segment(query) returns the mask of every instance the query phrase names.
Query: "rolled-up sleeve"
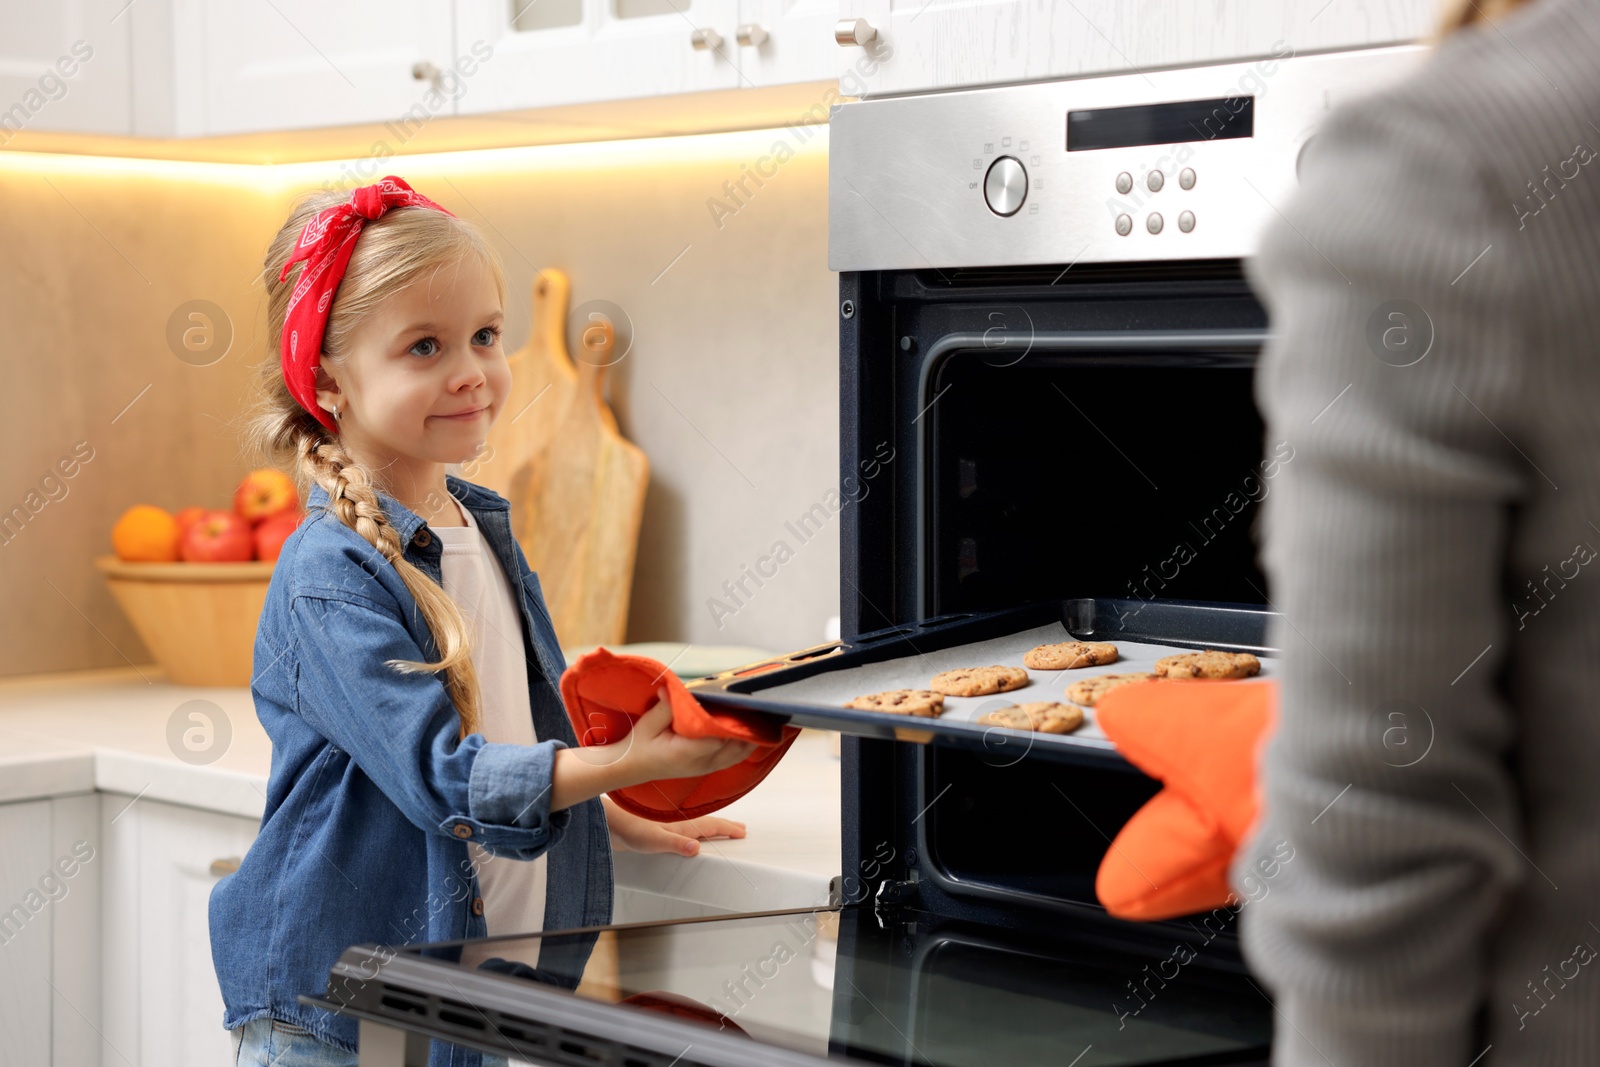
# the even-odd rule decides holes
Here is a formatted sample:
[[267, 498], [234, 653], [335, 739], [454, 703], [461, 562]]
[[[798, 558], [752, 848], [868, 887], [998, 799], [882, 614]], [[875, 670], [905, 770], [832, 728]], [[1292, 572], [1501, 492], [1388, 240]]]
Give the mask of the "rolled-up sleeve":
[[559, 841], [572, 817], [569, 810], [550, 810], [555, 753], [566, 743], [553, 739], [530, 745], [489, 743], [479, 733], [459, 737], [460, 719], [441, 673], [404, 673], [388, 664], [394, 660], [422, 662], [428, 658], [395, 614], [361, 597], [300, 595], [291, 602], [290, 619], [297, 678], [297, 711], [308, 723], [347, 755], [419, 829], [475, 843], [496, 855], [531, 861]]

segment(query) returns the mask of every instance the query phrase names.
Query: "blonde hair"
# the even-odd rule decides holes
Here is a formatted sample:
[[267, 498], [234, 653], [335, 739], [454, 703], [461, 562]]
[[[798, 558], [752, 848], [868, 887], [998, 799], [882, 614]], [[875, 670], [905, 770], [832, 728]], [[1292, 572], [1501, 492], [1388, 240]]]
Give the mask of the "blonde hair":
[[[386, 664], [402, 673], [444, 673], [446, 687], [461, 719], [460, 737], [476, 732], [481, 722], [479, 688], [466, 621], [452, 598], [422, 570], [404, 558], [400, 537], [381, 508], [374, 473], [353, 459], [338, 434], [331, 433], [292, 397], [282, 375], [280, 347], [289, 297], [306, 263], [298, 263], [283, 282], [278, 278], [306, 223], [318, 212], [349, 200], [348, 192], [314, 191], [299, 198], [267, 250], [262, 278], [267, 292], [268, 351], [260, 369], [257, 402], [245, 426], [246, 445], [256, 459], [292, 470], [304, 500], [313, 482], [322, 486], [329, 496], [328, 510], [387, 558], [413, 597], [442, 655], [437, 663], [392, 659]], [[352, 333], [384, 300], [432, 270], [474, 254], [481, 256], [495, 277], [503, 304], [506, 293], [504, 270], [497, 253], [471, 223], [425, 206], [391, 208], [381, 218], [365, 223], [332, 302], [322, 346], [321, 362], [336, 368], [347, 356]]]
[[1525, 4], [1529, 0], [1448, 0], [1431, 39], [1432, 43], [1437, 44], [1452, 33], [1466, 26], [1491, 23]]

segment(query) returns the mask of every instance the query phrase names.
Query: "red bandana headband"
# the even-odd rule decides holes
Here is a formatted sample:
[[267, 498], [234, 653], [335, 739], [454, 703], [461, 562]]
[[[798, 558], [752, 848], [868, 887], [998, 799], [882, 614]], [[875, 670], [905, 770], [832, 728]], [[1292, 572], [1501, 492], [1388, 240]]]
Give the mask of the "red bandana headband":
[[328, 430], [337, 434], [339, 424], [316, 402], [315, 379], [329, 308], [336, 290], [343, 277], [357, 239], [367, 221], [380, 218], [393, 207], [420, 206], [454, 214], [413, 189], [401, 178], [391, 175], [372, 185], [356, 188], [347, 202], [322, 210], [304, 226], [295, 250], [282, 268], [279, 281], [285, 280], [293, 263], [306, 260], [291, 295], [282, 334], [281, 357], [283, 376], [292, 396]]

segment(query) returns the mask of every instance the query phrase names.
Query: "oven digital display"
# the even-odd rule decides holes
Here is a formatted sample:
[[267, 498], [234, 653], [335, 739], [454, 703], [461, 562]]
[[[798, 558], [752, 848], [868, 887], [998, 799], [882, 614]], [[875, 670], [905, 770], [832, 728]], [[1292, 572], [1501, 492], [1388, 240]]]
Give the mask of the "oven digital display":
[[1068, 152], [1253, 137], [1254, 96], [1236, 96], [1224, 98], [1072, 111], [1068, 111], [1066, 146]]

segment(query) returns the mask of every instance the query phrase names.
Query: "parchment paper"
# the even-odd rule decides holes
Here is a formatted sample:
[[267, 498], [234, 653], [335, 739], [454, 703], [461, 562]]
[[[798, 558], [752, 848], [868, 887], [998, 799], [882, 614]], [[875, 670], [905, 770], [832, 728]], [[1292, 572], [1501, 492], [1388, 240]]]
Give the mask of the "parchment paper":
[[[1152, 671], [1156, 659], [1196, 649], [1114, 640], [1121, 658], [1112, 664], [1057, 671], [1043, 671], [1024, 667], [1022, 656], [1037, 645], [1076, 640], [1059, 621], [1015, 634], [834, 671], [755, 691], [763, 699], [788, 700], [814, 705], [841, 706], [858, 696], [891, 689], [926, 689], [934, 675], [947, 670], [994, 665], [1021, 667], [1029, 672], [1029, 683], [1020, 689], [978, 697], [946, 696], [941, 720], [970, 721], [995, 708], [1011, 704], [1040, 701], [1069, 702], [1064, 689], [1077, 680], [1102, 674]], [[1104, 739], [1091, 708], [1085, 708], [1085, 723], [1069, 736]], [[906, 727], [916, 725], [915, 717], [883, 713]], [[1259, 678], [1271, 677], [1275, 664], [1264, 657]], [[1251, 684], [1255, 678], [1229, 684]]]

